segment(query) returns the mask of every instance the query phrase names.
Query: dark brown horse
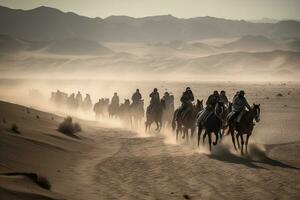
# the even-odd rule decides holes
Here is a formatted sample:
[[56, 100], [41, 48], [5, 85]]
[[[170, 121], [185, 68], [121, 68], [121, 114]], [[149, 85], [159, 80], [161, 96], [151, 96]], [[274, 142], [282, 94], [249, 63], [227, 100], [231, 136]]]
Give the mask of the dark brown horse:
[[249, 138], [252, 134], [254, 127], [255, 123], [252, 121], [254, 120], [257, 122], [261, 121], [260, 120], [260, 104], [257, 105], [255, 104], [254, 103], [250, 111], [245, 111], [245, 112], [240, 121], [241, 122], [234, 124], [236, 123], [232, 122], [229, 125], [229, 133], [231, 134], [232, 138], [232, 140], [235, 150], [237, 150], [235, 142], [235, 138], [236, 136], [238, 147], [239, 149], [240, 147], [239, 140], [239, 136], [241, 139], [241, 153], [243, 156], [244, 152], [244, 140], [243, 136], [244, 134], [246, 135], [246, 139], [245, 143], [246, 153], [248, 153], [248, 142]]
[[151, 125], [154, 121], [155, 122], [157, 127], [156, 130], [156, 131], [160, 131], [162, 127], [162, 118], [163, 112], [165, 108], [165, 102], [162, 98], [160, 102], [158, 105], [151, 106], [153, 107], [149, 106], [148, 107], [146, 113], [145, 131], [150, 130]]
[[177, 116], [179, 109], [176, 109], [173, 116], [172, 125], [173, 130], [177, 129], [176, 130], [176, 140], [178, 140], [178, 137], [179, 133], [183, 133], [182, 138], [185, 138], [185, 136], [188, 142], [189, 137], [188, 132], [190, 128], [191, 132], [191, 137], [192, 139], [196, 128], [196, 123], [197, 115], [203, 108], [203, 100], [200, 101], [198, 98], [197, 101], [196, 105], [192, 105], [190, 109], [187, 112], [183, 111], [181, 115], [179, 116]]
[[200, 121], [197, 121], [198, 129], [198, 147], [200, 142], [202, 130], [203, 130], [204, 128], [205, 132], [203, 136], [203, 144], [204, 144], [206, 136], [208, 136], [209, 142], [209, 146], [210, 152], [212, 147], [212, 146], [211, 147], [212, 141], [212, 135], [210, 134], [214, 133], [215, 135], [215, 140], [213, 143], [213, 145], [216, 145], [218, 141], [219, 136], [219, 134], [221, 138], [222, 119], [222, 115], [224, 111], [223, 104], [218, 102], [215, 108], [212, 112], [212, 114], [210, 114], [204, 122]]

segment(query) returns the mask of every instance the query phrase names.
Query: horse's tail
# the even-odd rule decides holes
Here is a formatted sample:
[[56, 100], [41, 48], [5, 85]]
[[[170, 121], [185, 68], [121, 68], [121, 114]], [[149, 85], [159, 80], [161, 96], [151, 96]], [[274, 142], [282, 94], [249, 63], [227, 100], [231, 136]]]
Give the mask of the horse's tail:
[[175, 131], [176, 127], [176, 118], [178, 110], [175, 110], [174, 115], [173, 113], [172, 126], [172, 130]]

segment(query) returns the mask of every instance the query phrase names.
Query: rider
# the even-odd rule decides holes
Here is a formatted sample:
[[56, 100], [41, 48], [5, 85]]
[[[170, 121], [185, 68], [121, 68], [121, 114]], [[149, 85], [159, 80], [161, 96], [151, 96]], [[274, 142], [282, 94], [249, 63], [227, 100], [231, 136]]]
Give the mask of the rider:
[[79, 90], [76, 96], [76, 101], [79, 107], [80, 106], [81, 106], [83, 102], [82, 94], [80, 92]]
[[153, 92], [148, 96], [151, 98], [150, 101], [150, 106], [148, 108], [149, 110], [153, 110], [151, 109], [154, 108], [158, 105], [159, 105], [160, 101], [160, 98], [159, 93], [157, 89], [158, 88], [154, 88]]
[[219, 100], [220, 103], [224, 103], [222, 104], [226, 107], [228, 107], [229, 103], [228, 99], [226, 95], [226, 93], [223, 89], [220, 93]]
[[180, 100], [182, 104], [180, 108], [178, 109], [177, 116], [176, 116], [178, 120], [178, 117], [182, 114], [184, 110], [188, 110], [192, 107], [192, 103], [194, 100], [194, 96], [192, 90], [191, 91], [190, 87], [187, 87], [185, 91], [184, 91]]
[[113, 98], [112, 96], [111, 105], [118, 106], [119, 106], [119, 97], [117, 93], [118, 92], [115, 92]]
[[170, 108], [174, 107], [174, 96], [172, 95], [170, 95], [170, 93], [166, 91], [164, 94], [163, 99], [165, 102], [167, 107]]
[[136, 105], [134, 106], [138, 105], [142, 98], [142, 96], [140, 92], [139, 93], [139, 89], [136, 89], [136, 92], [133, 94], [131, 100], [132, 98], [132, 105]]
[[246, 99], [244, 95], [245, 95], [245, 93], [242, 89], [234, 99], [232, 107], [232, 111], [229, 115], [229, 121], [234, 122], [236, 120], [237, 123], [239, 123], [242, 117], [245, 112], [245, 108], [248, 108], [246, 109], [251, 110], [251, 108]]
[[198, 120], [203, 123], [204, 122], [207, 120], [210, 115], [214, 113], [215, 108], [218, 102], [220, 97], [219, 98], [219, 94], [218, 91], [214, 91], [213, 94], [211, 94], [208, 98], [206, 102], [206, 107], [201, 113]]

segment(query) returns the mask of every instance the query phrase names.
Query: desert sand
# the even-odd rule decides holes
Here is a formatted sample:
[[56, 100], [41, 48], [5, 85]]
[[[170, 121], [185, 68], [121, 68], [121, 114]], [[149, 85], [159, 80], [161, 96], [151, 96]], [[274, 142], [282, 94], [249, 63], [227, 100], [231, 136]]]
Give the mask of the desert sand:
[[[198, 148], [193, 144], [188, 144], [184, 141], [176, 141], [172, 132], [164, 129], [161, 134], [153, 132], [145, 134], [143, 131], [129, 130], [120, 126], [108, 125], [90, 120], [74, 119], [82, 125], [83, 131], [70, 136], [57, 131], [58, 124], [63, 120], [63, 116], [40, 111], [26, 106], [0, 101], [0, 199], [72, 199], [76, 200], [87, 199], [216, 199], [300, 199], [300, 143], [299, 128], [300, 104], [299, 85], [272, 84], [258, 85], [243, 85], [247, 92], [251, 102], [260, 102], [262, 106], [261, 122], [256, 125], [253, 136], [250, 140], [249, 155], [243, 157], [233, 150], [231, 141], [229, 137], [225, 137], [221, 143], [214, 147], [211, 153], [207, 150], [207, 145]], [[34, 173], [47, 179], [51, 185], [50, 191], [41, 187], [25, 173]], [[200, 90], [206, 93], [218, 85], [207, 85], [202, 88], [195, 89], [197, 96], [205, 96], [196, 91]], [[14, 122], [18, 127], [19, 133], [15, 133], [9, 129]], [[278, 97], [276, 93], [282, 93], [283, 97]], [[2, 96], [3, 100], [10, 98]]]

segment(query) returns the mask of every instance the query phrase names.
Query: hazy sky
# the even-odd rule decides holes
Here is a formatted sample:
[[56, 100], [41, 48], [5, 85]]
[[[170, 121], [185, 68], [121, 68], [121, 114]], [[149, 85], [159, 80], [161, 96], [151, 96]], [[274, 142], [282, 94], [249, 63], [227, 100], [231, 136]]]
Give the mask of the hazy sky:
[[0, 5], [13, 8], [30, 9], [43, 5], [57, 8], [64, 11], [71, 11], [85, 16], [96, 17], [106, 17], [112, 15], [126, 15], [136, 17], [171, 14], [177, 17], [186, 18], [200, 16], [212, 16], [233, 19], [259, 19], [263, 18], [286, 19], [300, 19], [300, 0], [0, 0]]

